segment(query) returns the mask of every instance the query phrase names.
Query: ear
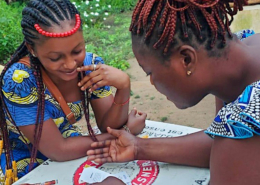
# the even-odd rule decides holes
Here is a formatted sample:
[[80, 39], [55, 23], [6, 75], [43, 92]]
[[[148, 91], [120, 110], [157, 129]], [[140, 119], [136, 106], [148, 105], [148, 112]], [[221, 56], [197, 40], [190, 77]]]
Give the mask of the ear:
[[25, 43], [25, 44], [29, 52], [35, 57], [36, 57], [36, 54], [32, 46], [33, 45], [31, 45], [26, 42]]
[[182, 62], [183, 67], [187, 74], [189, 75], [194, 72], [196, 67], [197, 61], [197, 53], [195, 49], [191, 46], [187, 45], [182, 45], [179, 49], [179, 54], [183, 57]]

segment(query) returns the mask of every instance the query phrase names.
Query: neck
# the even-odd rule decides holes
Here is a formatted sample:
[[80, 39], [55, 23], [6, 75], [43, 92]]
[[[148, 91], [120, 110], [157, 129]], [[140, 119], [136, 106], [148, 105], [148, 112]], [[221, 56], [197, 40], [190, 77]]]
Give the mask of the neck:
[[78, 83], [78, 77], [75, 78], [69, 81], [66, 81], [58, 77], [51, 74], [46, 70], [45, 70], [47, 74], [52, 81], [58, 89], [62, 89], [66, 87], [74, 87], [76, 83], [76, 87]]
[[231, 41], [227, 49], [227, 55], [214, 61], [211, 61], [213, 66], [212, 80], [211, 93], [224, 101], [228, 103], [235, 100], [238, 96], [242, 93], [246, 86], [260, 79], [260, 61], [259, 46], [248, 46], [240, 41]]

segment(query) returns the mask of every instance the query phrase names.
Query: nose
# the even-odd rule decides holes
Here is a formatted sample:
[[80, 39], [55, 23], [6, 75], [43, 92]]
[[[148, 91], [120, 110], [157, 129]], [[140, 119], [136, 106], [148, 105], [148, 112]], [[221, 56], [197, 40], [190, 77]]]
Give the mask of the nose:
[[153, 86], [154, 84], [154, 83], [152, 79], [152, 76], [150, 74], [150, 82]]
[[70, 70], [71, 70], [75, 69], [77, 64], [76, 65], [76, 61], [72, 58], [68, 58], [64, 63], [64, 68]]

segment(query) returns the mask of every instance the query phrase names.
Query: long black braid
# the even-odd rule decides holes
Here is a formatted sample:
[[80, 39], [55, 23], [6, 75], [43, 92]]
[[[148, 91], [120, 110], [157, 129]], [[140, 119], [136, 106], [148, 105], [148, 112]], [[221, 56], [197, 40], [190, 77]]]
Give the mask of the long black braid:
[[[30, 170], [31, 170], [36, 158], [39, 143], [41, 136], [43, 124], [45, 103], [44, 84], [43, 84], [41, 71], [40, 69], [41, 65], [40, 61], [29, 52], [25, 44], [30, 44], [33, 48], [35, 44], [35, 40], [40, 39], [39, 33], [35, 30], [34, 25], [37, 24], [47, 28], [52, 26], [53, 24], [60, 25], [60, 22], [66, 19], [69, 20], [75, 20], [75, 14], [79, 14], [79, 13], [73, 4], [68, 0], [57, 1], [53, 0], [31, 0], [28, 4], [24, 9], [22, 13], [22, 22], [21, 20], [22, 31], [24, 35], [24, 40], [14, 53], [10, 60], [6, 65], [0, 76], [0, 120], [0, 127], [2, 134], [4, 142], [4, 147], [7, 163], [7, 169], [11, 169], [12, 165], [11, 162], [13, 159], [10, 142], [8, 137], [8, 132], [6, 120], [6, 115], [12, 123], [16, 126], [15, 122], [10, 115], [8, 110], [5, 104], [3, 95], [2, 90], [3, 82], [3, 78], [8, 68], [15, 63], [17, 63], [22, 57], [29, 56], [30, 60], [31, 68], [36, 79], [38, 96], [38, 105], [37, 114], [35, 122], [35, 126], [34, 141], [32, 148], [30, 149], [31, 153]], [[96, 138], [92, 129], [89, 122], [89, 115], [88, 117], [89, 110], [88, 106], [89, 102], [88, 96], [88, 92], [82, 92], [82, 102], [89, 132], [90, 136], [96, 142]], [[17, 129], [24, 141], [23, 136], [18, 128]]]

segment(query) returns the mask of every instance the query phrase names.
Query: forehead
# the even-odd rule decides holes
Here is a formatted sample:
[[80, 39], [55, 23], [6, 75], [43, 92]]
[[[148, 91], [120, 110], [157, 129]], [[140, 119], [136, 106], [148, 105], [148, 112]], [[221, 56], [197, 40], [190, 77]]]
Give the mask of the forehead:
[[55, 52], [69, 52], [79, 45], [84, 45], [84, 39], [82, 31], [77, 31], [76, 33], [70, 36], [61, 38], [48, 38], [43, 42], [40, 44], [35, 44], [35, 48], [37, 51], [38, 52], [44, 53]]
[[167, 59], [162, 56], [161, 55], [161, 51], [153, 49], [152, 47], [148, 46], [141, 41], [137, 41], [132, 42], [132, 49], [135, 56], [139, 64], [139, 65], [143, 66], [160, 65], [162, 66], [167, 64]]

